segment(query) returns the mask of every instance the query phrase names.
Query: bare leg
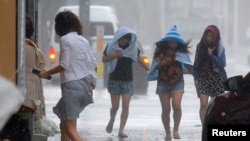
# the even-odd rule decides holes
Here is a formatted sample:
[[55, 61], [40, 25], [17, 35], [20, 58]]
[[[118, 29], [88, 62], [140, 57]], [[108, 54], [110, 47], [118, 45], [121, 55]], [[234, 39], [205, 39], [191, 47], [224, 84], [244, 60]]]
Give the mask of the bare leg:
[[209, 97], [207, 95], [201, 94], [200, 97], [200, 112], [199, 110], [201, 123], [203, 125], [206, 112], [208, 104]]
[[70, 139], [67, 134], [66, 131], [66, 127], [64, 123], [62, 122], [60, 123], [61, 137], [61, 141], [70, 141]]
[[169, 94], [159, 94], [159, 96], [162, 108], [162, 113], [161, 117], [163, 125], [165, 130], [166, 136], [166, 140], [171, 140], [172, 136], [171, 137], [170, 124], [170, 114], [171, 110], [170, 103], [171, 95]]
[[113, 129], [113, 125], [115, 120], [115, 117], [119, 107], [120, 96], [118, 95], [110, 95], [111, 97], [111, 103], [112, 105], [110, 111], [110, 119], [107, 126], [106, 127], [106, 132], [111, 133]]
[[174, 122], [173, 135], [174, 139], [180, 139], [179, 132], [179, 127], [182, 115], [181, 100], [182, 102], [183, 91], [181, 90], [176, 90], [171, 92], [172, 98], [173, 115]]
[[[61, 140], [64, 141], [83, 141], [83, 140], [80, 135], [77, 131], [76, 126], [76, 120], [68, 120], [66, 121], [62, 121], [61, 124], [62, 124], [61, 129], [63, 126], [63, 133], [65, 134], [66, 132], [66, 135], [61, 135], [63, 136], [61, 137], [66, 137]], [[68, 140], [69, 139], [71, 140]]]
[[122, 137], [127, 137], [127, 136], [124, 132], [124, 128], [126, 124], [128, 118], [129, 112], [129, 107], [131, 96], [130, 94], [125, 94], [123, 95], [122, 96], [122, 110], [120, 118], [121, 123], [120, 121], [120, 123], [119, 136]]

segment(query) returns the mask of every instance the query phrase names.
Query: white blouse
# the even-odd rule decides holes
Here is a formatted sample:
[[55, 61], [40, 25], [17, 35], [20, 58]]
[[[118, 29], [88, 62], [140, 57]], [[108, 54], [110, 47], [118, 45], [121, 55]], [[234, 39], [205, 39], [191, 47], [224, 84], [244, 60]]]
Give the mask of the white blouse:
[[74, 80], [78, 80], [84, 77], [89, 76], [92, 78], [96, 79], [96, 72], [95, 70], [97, 66], [95, 57], [94, 57], [92, 51], [91, 53], [91, 48], [87, 39], [82, 36], [77, 34], [77, 32], [70, 32], [60, 38], [60, 53], [59, 62], [60, 64], [65, 70], [60, 73], [61, 79], [61, 83]]

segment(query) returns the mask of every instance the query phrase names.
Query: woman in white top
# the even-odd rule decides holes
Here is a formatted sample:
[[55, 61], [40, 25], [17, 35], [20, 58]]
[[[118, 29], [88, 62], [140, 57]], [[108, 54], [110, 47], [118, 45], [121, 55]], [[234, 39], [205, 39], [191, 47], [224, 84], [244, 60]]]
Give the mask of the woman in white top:
[[89, 43], [82, 35], [82, 26], [78, 17], [69, 11], [65, 11], [58, 13], [55, 19], [55, 29], [56, 33], [60, 36], [60, 51], [59, 64], [55, 67], [49, 70], [42, 71], [39, 75], [44, 78], [48, 76], [56, 73], [60, 73], [61, 80], [61, 84], [62, 96], [61, 98], [53, 109], [53, 112], [60, 118], [61, 140], [66, 141], [72, 140], [73, 141], [82, 141], [82, 140], [76, 128], [77, 119], [80, 113], [88, 104], [93, 103], [92, 95], [92, 91], [95, 87], [96, 71], [96, 62], [94, 57], [91, 52]]

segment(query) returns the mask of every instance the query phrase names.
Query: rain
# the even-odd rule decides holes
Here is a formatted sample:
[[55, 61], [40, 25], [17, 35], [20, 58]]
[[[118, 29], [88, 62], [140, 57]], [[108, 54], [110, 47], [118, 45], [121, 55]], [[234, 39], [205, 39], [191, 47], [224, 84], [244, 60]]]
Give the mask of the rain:
[[[201, 39], [204, 29], [209, 25], [217, 25], [220, 30], [222, 40], [225, 46], [227, 63], [226, 70], [229, 77], [240, 75], [245, 75], [249, 72], [250, 60], [250, 51], [249, 47], [250, 41], [250, 19], [249, 10], [250, 0], [186, 0], [42, 0], [38, 2], [37, 9], [36, 30], [37, 34], [33, 37], [44, 54], [46, 61], [46, 68], [49, 69], [54, 65], [50, 59], [50, 50], [53, 45], [52, 42], [57, 38], [54, 32], [54, 19], [60, 7], [76, 5], [79, 6], [79, 11], [84, 13], [80, 13], [79, 16], [83, 24], [83, 34], [92, 44], [90, 36], [91, 32], [98, 34], [98, 27], [96, 31], [90, 31], [90, 21], [86, 21], [89, 17], [89, 11], [83, 8], [87, 8], [91, 5], [107, 6], [112, 8], [118, 21], [118, 27], [127, 26], [134, 30], [141, 45], [144, 54], [151, 63], [154, 50], [154, 43], [161, 39], [173, 25], [176, 25], [182, 36], [187, 40], [191, 39], [191, 58], [193, 61], [197, 44]], [[165, 136], [164, 129], [161, 120], [161, 107], [159, 99], [155, 93], [156, 89], [156, 81], [147, 81], [146, 78], [140, 78], [141, 83], [147, 82], [144, 87], [139, 89], [133, 96], [130, 105], [130, 112], [125, 129], [130, 136], [125, 139], [120, 139], [117, 135], [119, 127], [119, 122], [120, 110], [118, 111], [113, 133], [109, 134], [105, 131], [106, 124], [108, 123], [110, 106], [111, 106], [109, 94], [106, 87], [106, 81], [105, 72], [98, 72], [100, 75], [97, 82], [97, 87], [94, 91], [94, 103], [87, 106], [81, 114], [77, 124], [78, 130], [84, 141], [163, 141]], [[180, 133], [182, 136], [182, 140], [189, 141], [200, 141], [202, 128], [199, 117], [199, 102], [194, 85], [193, 76], [189, 75], [185, 75], [185, 91], [182, 101], [182, 119], [180, 125]], [[44, 128], [47, 127], [47, 136], [38, 136], [37, 140], [57, 141], [60, 140], [59, 118], [51, 111], [61, 96], [60, 81], [59, 75], [54, 75], [51, 80], [43, 79], [43, 92], [45, 97], [46, 109], [46, 119], [43, 119]], [[95, 54], [100, 67], [104, 67], [100, 60], [103, 54], [103, 49]], [[16, 98], [15, 104], [20, 104], [19, 98]], [[10, 109], [14, 112], [17, 109]], [[170, 126], [173, 127], [173, 122]], [[0, 121], [0, 127], [2, 126]], [[142, 92], [138, 91], [145, 90]]]

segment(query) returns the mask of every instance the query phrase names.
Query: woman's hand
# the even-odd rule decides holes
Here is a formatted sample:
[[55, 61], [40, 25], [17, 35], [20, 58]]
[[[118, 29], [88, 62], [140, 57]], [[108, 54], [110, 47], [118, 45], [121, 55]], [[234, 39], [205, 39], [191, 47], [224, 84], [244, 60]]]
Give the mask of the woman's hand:
[[44, 70], [43, 70], [37, 75], [42, 78], [47, 78], [49, 76], [48, 71]]
[[208, 48], [208, 53], [210, 56], [213, 52], [215, 48], [215, 47], [210, 48], [209, 46]]
[[102, 58], [102, 62], [105, 62], [103, 63], [108, 62], [109, 62], [117, 58], [118, 59], [122, 58], [123, 56], [121, 51], [118, 51], [110, 55], [104, 55]]
[[119, 51], [114, 54], [114, 58], [115, 58], [119, 59], [123, 57], [123, 55], [121, 51]]
[[165, 56], [160, 62], [160, 66], [164, 66], [170, 63], [172, 60], [171, 56]]
[[96, 84], [93, 82], [91, 83], [90, 84], [93, 91], [96, 87]]

